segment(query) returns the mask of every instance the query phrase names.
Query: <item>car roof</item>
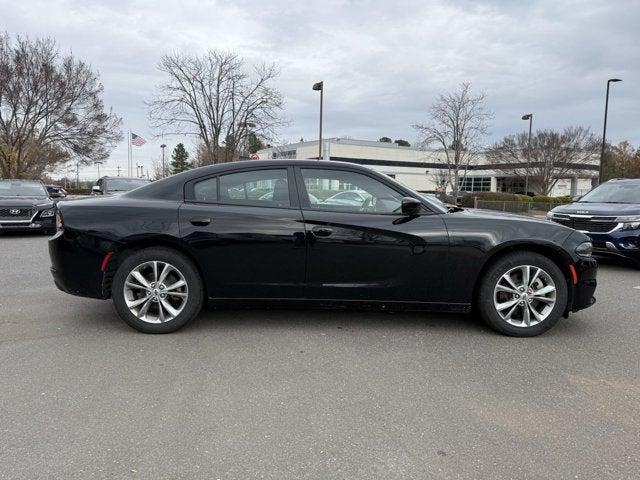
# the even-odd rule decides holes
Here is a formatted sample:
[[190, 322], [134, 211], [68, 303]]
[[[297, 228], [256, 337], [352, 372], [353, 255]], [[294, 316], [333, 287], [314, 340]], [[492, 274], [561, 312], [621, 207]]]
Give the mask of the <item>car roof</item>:
[[640, 178], [613, 178], [615, 179], [611, 179], [604, 183], [640, 183]]

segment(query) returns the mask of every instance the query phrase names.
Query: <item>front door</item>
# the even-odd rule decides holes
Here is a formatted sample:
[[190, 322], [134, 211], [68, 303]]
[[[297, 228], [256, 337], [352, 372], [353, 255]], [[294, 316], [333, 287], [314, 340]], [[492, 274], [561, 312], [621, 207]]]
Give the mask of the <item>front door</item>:
[[[307, 295], [312, 298], [323, 299], [434, 302], [445, 301], [447, 271], [448, 237], [442, 216], [431, 212], [425, 207], [424, 214], [410, 217], [401, 213], [401, 199], [407, 195], [377, 176], [351, 171], [346, 167], [332, 169], [311, 167], [297, 169], [298, 180], [308, 244], [307, 273]], [[354, 195], [343, 195], [349, 191]]]
[[306, 245], [304, 230], [291, 168], [276, 168], [251, 169], [195, 180], [186, 185], [185, 200], [179, 211], [181, 234], [202, 267], [210, 298], [297, 298], [303, 295], [304, 287]]

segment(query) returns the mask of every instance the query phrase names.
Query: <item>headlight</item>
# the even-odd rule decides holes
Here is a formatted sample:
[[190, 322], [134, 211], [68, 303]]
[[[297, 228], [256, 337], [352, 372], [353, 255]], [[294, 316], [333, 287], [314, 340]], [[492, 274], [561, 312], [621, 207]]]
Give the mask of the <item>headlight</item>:
[[549, 220], [553, 219], [554, 214], [550, 211], [546, 213], [546, 218]]
[[55, 209], [54, 208], [50, 209], [42, 210], [40, 213], [40, 218], [42, 218], [53, 217], [55, 214]]
[[591, 242], [584, 242], [582, 243], [576, 247], [575, 251], [579, 256], [586, 257], [590, 257], [592, 256], [593, 246]]
[[616, 218], [616, 222], [622, 223], [622, 230], [635, 230], [640, 229], [640, 216], [636, 215], [632, 215], [628, 216], [620, 216]]

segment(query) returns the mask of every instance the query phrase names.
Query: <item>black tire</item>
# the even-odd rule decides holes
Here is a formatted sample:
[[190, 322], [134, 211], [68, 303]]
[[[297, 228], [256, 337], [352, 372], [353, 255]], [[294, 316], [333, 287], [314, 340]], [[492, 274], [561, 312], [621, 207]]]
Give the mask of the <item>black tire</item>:
[[[568, 291], [567, 280], [556, 263], [547, 257], [537, 253], [528, 251], [519, 251], [506, 254], [493, 261], [480, 281], [476, 303], [477, 309], [483, 319], [490, 327], [499, 332], [509, 336], [528, 337], [539, 335], [553, 327], [560, 319], [566, 308], [568, 300]], [[535, 325], [527, 326], [517, 326], [513, 325], [501, 317], [494, 303], [494, 291], [497, 283], [505, 273], [521, 265], [528, 265], [540, 268], [550, 276], [556, 288], [555, 295], [555, 304], [546, 318]]]
[[[151, 247], [129, 253], [125, 258], [121, 260], [113, 279], [111, 294], [115, 309], [124, 322], [133, 328], [141, 332], [157, 334], [170, 333], [182, 328], [196, 317], [202, 309], [204, 294], [204, 286], [200, 275], [192, 261], [180, 252], [165, 247]], [[183, 276], [188, 288], [188, 295], [183, 310], [174, 318], [162, 323], [150, 323], [141, 319], [132, 313], [126, 303], [124, 288], [127, 277], [131, 271], [141, 264], [152, 261], [159, 261], [168, 263], [178, 269]]]

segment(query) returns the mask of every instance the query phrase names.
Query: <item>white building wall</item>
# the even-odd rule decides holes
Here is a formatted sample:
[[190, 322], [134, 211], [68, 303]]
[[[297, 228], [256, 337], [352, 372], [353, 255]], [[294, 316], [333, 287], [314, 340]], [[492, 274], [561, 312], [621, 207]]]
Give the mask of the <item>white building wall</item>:
[[[444, 154], [438, 150], [428, 151], [420, 150], [409, 147], [400, 147], [395, 144], [340, 138], [324, 139], [323, 146], [323, 159], [355, 159], [440, 163], [444, 163]], [[427, 191], [436, 189], [436, 180], [435, 173], [437, 169], [420, 166], [401, 166], [363, 165], [393, 177], [397, 180], [413, 189]], [[258, 154], [260, 159], [283, 158], [311, 159], [318, 157], [318, 141], [309, 141], [261, 150]], [[551, 192], [552, 196], [572, 195], [574, 189], [578, 195], [584, 194], [591, 189], [592, 177], [597, 176], [597, 172], [589, 171], [577, 172], [575, 181], [571, 177], [560, 179]], [[497, 191], [497, 178], [510, 176], [503, 171], [488, 169], [486, 170], [471, 170], [467, 172], [467, 177], [491, 177], [491, 191]], [[475, 165], [481, 165], [487, 161], [481, 156], [476, 160]], [[597, 164], [596, 158], [593, 164]]]

